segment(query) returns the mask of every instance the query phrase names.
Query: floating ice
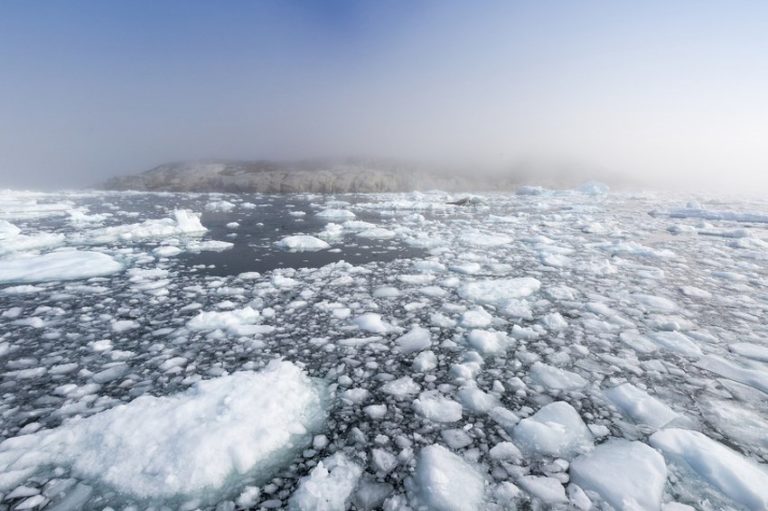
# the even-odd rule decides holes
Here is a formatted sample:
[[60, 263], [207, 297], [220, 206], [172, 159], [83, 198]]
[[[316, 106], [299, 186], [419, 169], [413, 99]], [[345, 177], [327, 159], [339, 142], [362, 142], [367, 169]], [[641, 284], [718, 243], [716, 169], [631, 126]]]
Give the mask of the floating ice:
[[292, 252], [311, 252], [328, 249], [331, 246], [326, 242], [316, 237], [304, 235], [286, 236], [275, 244], [279, 247], [284, 250]]
[[535, 362], [530, 371], [531, 377], [536, 383], [550, 389], [561, 390], [574, 390], [579, 389], [587, 385], [587, 381], [577, 374], [569, 371], [538, 362]]
[[141, 223], [112, 226], [83, 232], [72, 237], [75, 241], [94, 244], [104, 244], [122, 241], [132, 241], [162, 238], [179, 235], [200, 235], [208, 230], [201, 224], [199, 215], [187, 210], [174, 210], [172, 218], [146, 220]]
[[621, 439], [614, 439], [598, 446], [592, 452], [574, 459], [570, 467], [571, 480], [584, 489], [596, 492], [608, 503], [616, 509], [653, 511], [660, 509], [662, 497], [667, 475], [667, 470], [663, 457], [655, 450], [642, 442], [632, 442]]
[[711, 210], [702, 208], [698, 205], [691, 205], [690, 207], [673, 209], [666, 213], [673, 218], [695, 218], [707, 220], [712, 220], [756, 223], [768, 223], [768, 213], [760, 212]]
[[517, 278], [473, 281], [464, 284], [459, 287], [458, 292], [462, 298], [479, 303], [501, 306], [503, 307], [509, 300], [526, 297], [534, 293], [540, 289], [541, 283], [537, 279], [529, 277]]
[[562, 505], [568, 502], [564, 487], [560, 481], [553, 477], [527, 475], [520, 478], [518, 484], [530, 494], [538, 499], [548, 506]]
[[298, 488], [291, 497], [289, 504], [289, 509], [297, 511], [345, 511], [348, 507], [354, 490], [362, 473], [362, 468], [342, 454], [338, 453], [319, 462], [309, 475], [301, 480]]
[[48, 465], [68, 465], [80, 477], [99, 481], [140, 498], [161, 499], [184, 495], [202, 496], [227, 490], [228, 485], [237, 483], [237, 477], [252, 474], [264, 479], [289, 459], [295, 451], [323, 423], [324, 399], [322, 390], [296, 366], [288, 362], [274, 361], [260, 372], [241, 372], [198, 383], [187, 392], [171, 397], [142, 397], [85, 419], [70, 421], [55, 429], [9, 439], [0, 444], [0, 457], [3, 471], [36, 470]]
[[658, 429], [668, 424], [680, 416], [670, 408], [670, 407], [642, 390], [629, 383], [625, 383], [605, 391], [606, 397], [619, 409], [638, 423], [646, 424]]
[[510, 346], [510, 341], [504, 333], [477, 329], [471, 331], [467, 337], [467, 341], [470, 346], [485, 355], [495, 355], [503, 352]]
[[267, 325], [261, 325], [255, 324], [261, 320], [261, 314], [256, 310], [248, 306], [243, 308], [229, 311], [218, 311], [200, 312], [195, 317], [188, 321], [186, 326], [191, 330], [201, 331], [222, 330], [227, 331], [235, 335], [251, 335], [259, 333], [268, 333], [274, 328]]
[[495, 234], [491, 234], [476, 232], [472, 233], [466, 233], [460, 237], [461, 242], [467, 245], [478, 247], [491, 247], [508, 244], [512, 242], [512, 239], [506, 236]]
[[431, 343], [431, 336], [429, 330], [418, 326], [415, 326], [407, 333], [396, 339], [397, 351], [403, 354], [407, 354], [424, 350], [430, 347]]
[[0, 282], [39, 282], [63, 280], [74, 280], [109, 275], [123, 270], [123, 265], [110, 256], [99, 252], [72, 250], [63, 250], [40, 255], [20, 255], [0, 259]]
[[733, 450], [699, 432], [682, 429], [673, 428], [660, 431], [651, 435], [650, 442], [652, 446], [662, 451], [670, 461], [685, 464], [706, 482], [716, 488], [736, 502], [754, 511], [768, 509], [768, 470]]
[[367, 313], [357, 317], [352, 321], [361, 329], [373, 333], [385, 333], [391, 330], [391, 326], [386, 323], [381, 319], [381, 315], [374, 313]]
[[480, 508], [484, 498], [485, 484], [484, 477], [473, 467], [459, 457], [440, 445], [429, 445], [420, 451], [416, 467], [415, 478], [419, 498], [427, 508], [437, 511], [474, 511]]
[[413, 401], [414, 410], [421, 416], [434, 422], [447, 423], [459, 421], [462, 417], [462, 405], [451, 399], [441, 395], [438, 391], [427, 391], [421, 393], [418, 399]]
[[521, 420], [513, 430], [513, 436], [516, 443], [523, 451], [529, 454], [554, 456], [568, 459], [580, 453], [588, 451], [593, 447], [592, 435], [575, 409], [567, 403], [562, 401], [557, 401], [543, 407], [531, 417]]
[[395, 238], [396, 234], [395, 232], [384, 228], [371, 228], [358, 232], [357, 235], [358, 237], [370, 239], [379, 239], [383, 240]]
[[328, 221], [341, 221], [350, 220], [355, 218], [355, 214], [349, 210], [337, 209], [326, 209], [321, 211], [316, 214], [317, 217]]
[[763, 392], [768, 394], [768, 370], [764, 370], [756, 368], [743, 367], [735, 363], [715, 355], [708, 355], [699, 361], [699, 366], [705, 369], [721, 376], [743, 384], [751, 386]]

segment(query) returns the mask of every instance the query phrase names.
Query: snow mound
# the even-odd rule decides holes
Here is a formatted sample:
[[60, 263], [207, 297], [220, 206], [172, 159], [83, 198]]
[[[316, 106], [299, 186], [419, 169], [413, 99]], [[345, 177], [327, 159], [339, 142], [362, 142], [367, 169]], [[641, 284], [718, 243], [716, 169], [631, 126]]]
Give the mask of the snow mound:
[[754, 511], [768, 509], [768, 470], [733, 450], [699, 432], [675, 428], [671, 428], [657, 432], [650, 437], [651, 445], [660, 450], [670, 460], [684, 463], [705, 481], [738, 503]]
[[446, 448], [439, 445], [429, 445], [420, 451], [416, 467], [415, 480], [418, 490], [418, 495], [428, 509], [439, 511], [474, 511], [480, 508], [483, 500], [485, 483], [483, 476], [473, 467]]
[[46, 465], [68, 465], [78, 477], [98, 480], [118, 490], [140, 498], [159, 499], [185, 495], [203, 496], [228, 490], [227, 483], [236, 483], [237, 477], [247, 474], [265, 478], [291, 458], [295, 451], [324, 421], [324, 392], [293, 363], [274, 360], [261, 372], [241, 372], [202, 382], [182, 394], [166, 397], [142, 396], [131, 402], [80, 420], [72, 420], [55, 429], [9, 439], [0, 444], [0, 467], [1, 471], [35, 470]]
[[292, 252], [311, 252], [328, 249], [331, 246], [326, 242], [316, 237], [305, 235], [297, 235], [293, 236], [288, 236], [275, 243], [275, 245], [284, 250]]
[[291, 497], [288, 508], [295, 511], [345, 511], [348, 507], [353, 492], [362, 473], [362, 468], [339, 452], [318, 463], [309, 476], [302, 478], [297, 489]]
[[513, 431], [513, 438], [522, 451], [529, 454], [554, 456], [568, 459], [579, 453], [589, 451], [593, 445], [593, 439], [589, 430], [575, 409], [567, 403], [562, 401], [557, 401], [543, 407], [531, 417], [521, 420]]
[[82, 279], [113, 274], [123, 270], [123, 265], [108, 255], [102, 253], [90, 251], [68, 250], [64, 251], [54, 252], [41, 255], [16, 256], [0, 260], [0, 282], [38, 282]]
[[598, 446], [591, 453], [575, 458], [570, 467], [571, 480], [584, 489], [596, 492], [615, 509], [658, 511], [661, 506], [662, 495], [667, 475], [667, 470], [663, 457], [654, 449], [641, 442], [615, 439]]

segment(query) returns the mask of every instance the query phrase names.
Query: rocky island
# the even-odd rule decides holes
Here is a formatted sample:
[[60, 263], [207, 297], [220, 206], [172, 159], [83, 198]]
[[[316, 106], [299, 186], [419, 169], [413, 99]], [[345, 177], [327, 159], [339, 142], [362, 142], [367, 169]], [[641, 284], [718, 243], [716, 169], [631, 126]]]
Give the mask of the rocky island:
[[450, 191], [510, 190], [521, 184], [519, 173], [503, 175], [487, 173], [479, 177], [471, 172], [445, 171], [416, 164], [390, 161], [355, 159], [343, 160], [259, 161], [227, 160], [185, 161], [164, 164], [139, 174], [113, 178], [102, 184], [101, 188], [110, 190], [167, 191], [181, 192], [330, 193], [403, 192], [418, 190], [440, 189]]

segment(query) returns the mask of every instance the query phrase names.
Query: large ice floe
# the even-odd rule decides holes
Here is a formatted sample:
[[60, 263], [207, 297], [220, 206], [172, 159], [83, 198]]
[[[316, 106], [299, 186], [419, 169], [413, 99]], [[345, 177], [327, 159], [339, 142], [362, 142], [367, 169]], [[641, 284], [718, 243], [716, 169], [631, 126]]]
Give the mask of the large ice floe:
[[570, 510], [751, 511], [768, 507], [768, 200], [615, 191], [592, 182], [574, 191], [526, 187], [516, 194], [453, 195], [441, 192], [395, 194], [289, 195], [102, 192], [56, 193], [0, 192], [0, 509], [100, 510], [109, 509], [246, 509], [432, 511]]
[[84, 419], [73, 419], [56, 428], [9, 439], [0, 444], [0, 463], [5, 479], [32, 474], [42, 466], [63, 465], [71, 467], [73, 474], [98, 481], [141, 499], [164, 497], [193, 496], [208, 497], [205, 492], [218, 492], [236, 477], [248, 474], [264, 480], [308, 439], [311, 433], [320, 429], [324, 419], [324, 397], [322, 389], [293, 364], [286, 362], [273, 362], [260, 372], [240, 372], [200, 382], [182, 394], [165, 397], [144, 396]]
[[62, 250], [39, 255], [32, 255], [24, 254], [0, 259], [0, 282], [39, 282], [61, 280], [73, 280], [108, 275], [123, 270], [123, 265], [110, 255], [98, 252], [78, 250]]

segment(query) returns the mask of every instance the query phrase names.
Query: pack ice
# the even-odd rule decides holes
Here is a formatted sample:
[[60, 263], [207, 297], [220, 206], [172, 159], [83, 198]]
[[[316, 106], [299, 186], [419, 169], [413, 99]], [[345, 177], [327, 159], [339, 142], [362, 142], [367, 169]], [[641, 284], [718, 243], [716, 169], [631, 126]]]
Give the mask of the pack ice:
[[768, 510], [768, 201], [681, 193], [615, 192], [596, 182], [569, 191], [524, 186], [518, 193], [452, 194], [438, 191], [391, 194], [313, 195], [103, 192], [51, 193], [0, 191], [0, 505], [1, 509], [247, 509], [431, 511], [566, 510]]

